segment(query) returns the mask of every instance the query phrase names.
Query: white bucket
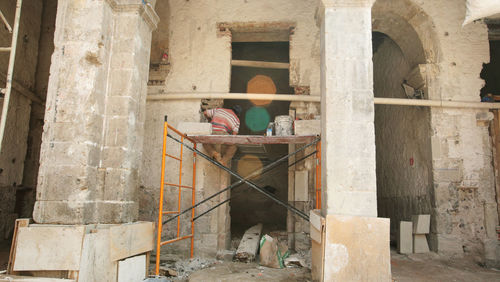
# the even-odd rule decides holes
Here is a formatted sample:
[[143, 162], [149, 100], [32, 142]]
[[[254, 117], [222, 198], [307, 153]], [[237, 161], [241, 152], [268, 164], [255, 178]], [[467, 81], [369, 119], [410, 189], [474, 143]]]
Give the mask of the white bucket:
[[276, 116], [274, 125], [275, 127], [275, 135], [278, 136], [288, 136], [293, 135], [293, 120], [291, 116], [286, 115], [282, 115], [280, 116]]

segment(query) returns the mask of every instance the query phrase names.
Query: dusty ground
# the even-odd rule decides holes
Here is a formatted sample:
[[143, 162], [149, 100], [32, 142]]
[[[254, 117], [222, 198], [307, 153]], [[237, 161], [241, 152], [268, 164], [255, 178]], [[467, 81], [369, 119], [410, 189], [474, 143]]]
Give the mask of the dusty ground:
[[305, 268], [274, 269], [260, 266], [255, 263], [224, 262], [202, 270], [197, 271], [190, 275], [188, 281], [224, 282], [243, 281], [292, 281], [311, 281], [311, 274], [309, 269]]
[[[391, 265], [394, 280], [399, 282], [416, 281], [500, 281], [500, 271], [498, 270], [484, 268], [480, 266], [470, 258], [454, 258], [442, 257], [435, 253], [404, 255], [397, 254], [396, 250], [391, 250]], [[189, 281], [211, 281], [215, 282], [236, 281], [311, 281], [311, 275], [309, 269], [304, 268], [272, 269], [259, 266], [256, 264], [248, 264], [229, 262], [223, 262], [195, 272], [188, 277]]]
[[493, 281], [500, 281], [500, 271], [498, 270], [484, 268], [480, 266], [470, 258], [444, 258], [435, 253], [419, 254], [414, 254], [407, 256], [399, 254], [395, 251], [391, 249], [391, 263], [393, 279], [398, 282], [415, 281]]

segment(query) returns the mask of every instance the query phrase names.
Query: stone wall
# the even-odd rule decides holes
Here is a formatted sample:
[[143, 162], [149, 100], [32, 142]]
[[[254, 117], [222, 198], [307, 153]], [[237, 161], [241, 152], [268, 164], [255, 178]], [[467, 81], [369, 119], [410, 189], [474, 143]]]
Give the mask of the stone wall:
[[[434, 219], [431, 232], [436, 234], [436, 240], [431, 240], [431, 246], [441, 252], [466, 253], [485, 253], [491, 246], [493, 231], [498, 223], [496, 208], [491, 142], [488, 132], [488, 127], [482, 123], [478, 123], [476, 117], [483, 116], [485, 111], [480, 110], [436, 109], [431, 109], [431, 137], [433, 156], [433, 170], [435, 202], [433, 208]], [[436, 80], [440, 87], [439, 91], [431, 93], [430, 99], [470, 101], [480, 101], [480, 90], [485, 82], [480, 78], [481, 66], [489, 61], [489, 49], [487, 27], [483, 22], [472, 23], [462, 28], [461, 24], [465, 10], [465, 4], [457, 5], [456, 1], [425, 1], [422, 7], [431, 18], [435, 26], [435, 33], [441, 51], [437, 60], [439, 71]], [[447, 11], [445, 18], [442, 11]]]
[[[494, 185], [491, 146], [488, 130], [483, 121], [488, 119], [488, 114], [483, 110], [432, 108], [430, 112], [431, 119], [432, 173], [434, 190], [431, 194], [432, 213], [430, 243], [432, 249], [444, 253], [484, 253], [495, 246], [496, 242], [492, 241], [493, 231], [498, 221], [494, 196]], [[427, 87], [428, 99], [466, 101], [480, 101], [480, 90], [484, 83], [480, 78], [482, 64], [488, 62], [489, 56], [487, 26], [480, 21], [462, 27], [465, 10], [465, 1], [442, 0], [436, 1], [418, 0], [393, 2], [385, 0], [377, 0], [372, 11], [381, 17], [374, 19], [374, 28], [387, 34], [398, 43], [404, 54], [419, 54], [413, 49], [417, 40], [421, 43], [425, 57], [422, 74]]]

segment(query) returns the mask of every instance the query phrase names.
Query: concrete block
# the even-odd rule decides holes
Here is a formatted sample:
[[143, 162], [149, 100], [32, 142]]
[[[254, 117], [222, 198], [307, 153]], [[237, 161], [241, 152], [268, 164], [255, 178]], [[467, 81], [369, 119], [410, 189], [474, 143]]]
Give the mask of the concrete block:
[[[96, 281], [96, 279], [103, 281], [116, 281], [117, 271], [117, 261], [111, 261], [109, 257], [109, 243], [110, 237], [108, 228], [94, 230], [85, 235], [82, 250], [79, 275], [79, 281]], [[95, 226], [98, 228], [101, 226]]]
[[327, 215], [326, 220], [326, 231], [324, 255], [324, 276], [322, 281], [372, 281], [376, 278], [377, 281], [391, 281], [391, 272], [389, 239], [389, 219], [381, 218], [332, 215]]
[[399, 227], [397, 240], [398, 252], [401, 254], [409, 254], [413, 253], [413, 240], [412, 236], [413, 230], [413, 223], [411, 222], [405, 221], [401, 221]]
[[424, 214], [422, 215], [414, 215], [412, 216], [413, 228], [413, 234], [428, 234], [430, 229], [430, 215], [428, 214]]
[[146, 277], [146, 255], [141, 255], [122, 260], [118, 262], [118, 282], [130, 282], [143, 281]]
[[413, 252], [416, 253], [425, 253], [429, 252], [429, 247], [427, 241], [426, 235], [424, 234], [414, 234], [413, 237]]
[[308, 176], [308, 172], [309, 171], [306, 170], [302, 171], [295, 171], [295, 201], [308, 201], [309, 199], [309, 193]]
[[43, 271], [54, 270], [80, 270], [80, 259], [85, 229], [84, 226], [53, 226], [31, 225], [28, 227], [20, 227], [17, 235], [16, 256], [14, 266], [14, 271], [34, 271], [39, 270]]
[[295, 128], [294, 133], [295, 131], [295, 135], [320, 135], [321, 133], [321, 120], [296, 120], [294, 123]]
[[210, 123], [190, 122], [182, 122], [176, 127], [179, 131], [188, 135], [208, 135], [212, 134], [212, 128]]
[[258, 224], [246, 230], [244, 235], [236, 252], [235, 259], [241, 262], [250, 262], [254, 261], [257, 254], [259, 247], [260, 237], [262, 230], [263, 226], [262, 224]]

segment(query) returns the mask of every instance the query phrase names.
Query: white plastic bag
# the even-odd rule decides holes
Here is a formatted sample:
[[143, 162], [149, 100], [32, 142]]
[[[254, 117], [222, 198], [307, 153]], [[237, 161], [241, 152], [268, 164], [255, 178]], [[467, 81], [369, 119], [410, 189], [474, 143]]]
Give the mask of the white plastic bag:
[[500, 0], [466, 0], [466, 16], [463, 25], [470, 23], [478, 19], [491, 16], [500, 13]]

